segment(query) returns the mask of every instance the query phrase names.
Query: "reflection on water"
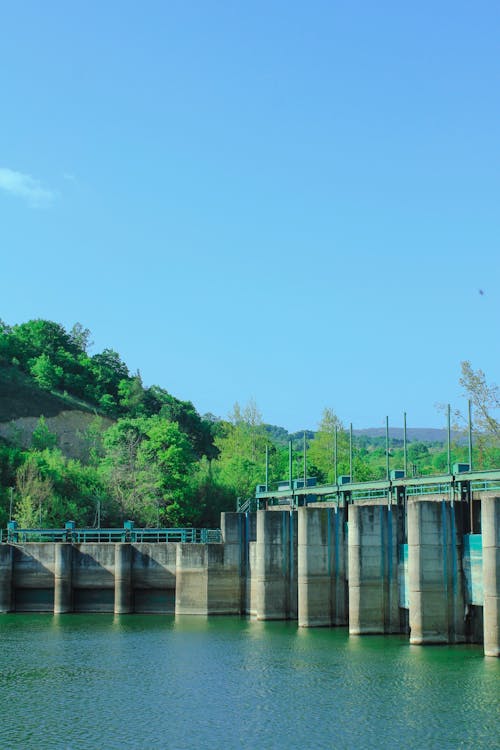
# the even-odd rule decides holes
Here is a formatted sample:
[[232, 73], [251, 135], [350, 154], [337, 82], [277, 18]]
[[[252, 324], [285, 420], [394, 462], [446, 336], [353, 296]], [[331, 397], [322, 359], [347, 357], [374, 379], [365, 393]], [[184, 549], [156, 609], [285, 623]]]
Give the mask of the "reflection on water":
[[0, 744], [1, 748], [132, 749], [311, 748], [492, 748], [497, 746], [500, 666], [498, 660], [483, 658], [481, 646], [414, 647], [402, 636], [349, 638], [345, 629], [298, 629], [295, 623], [265, 623], [236, 618], [88, 615], [4, 615], [0, 620], [1, 651], [0, 656]]

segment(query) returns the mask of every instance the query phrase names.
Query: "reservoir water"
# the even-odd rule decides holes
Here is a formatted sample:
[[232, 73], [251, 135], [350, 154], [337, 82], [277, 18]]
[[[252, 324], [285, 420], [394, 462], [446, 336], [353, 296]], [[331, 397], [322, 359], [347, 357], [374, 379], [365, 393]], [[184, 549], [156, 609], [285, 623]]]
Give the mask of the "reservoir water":
[[483, 657], [481, 646], [411, 647], [403, 636], [349, 638], [346, 629], [298, 629], [295, 623], [261, 623], [239, 618], [179, 618], [159, 616], [53, 615], [4, 615], [0, 620], [0, 747], [6, 749], [147, 750], [314, 748], [451, 748], [499, 748], [500, 660]]

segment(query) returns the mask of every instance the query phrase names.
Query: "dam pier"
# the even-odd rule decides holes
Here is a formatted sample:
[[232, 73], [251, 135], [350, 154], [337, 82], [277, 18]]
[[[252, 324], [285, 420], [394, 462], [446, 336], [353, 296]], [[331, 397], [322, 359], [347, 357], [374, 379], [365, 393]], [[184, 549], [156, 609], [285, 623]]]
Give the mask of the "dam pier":
[[63, 530], [19, 530], [12, 522], [0, 545], [0, 612], [52, 612], [56, 615], [72, 612], [157, 613], [180, 615], [247, 615], [258, 620], [297, 620], [299, 627], [346, 626], [353, 637], [374, 634], [407, 634], [411, 644], [483, 643], [485, 656], [500, 656], [500, 472], [490, 472], [487, 476], [449, 477], [447, 483], [408, 481], [406, 485], [389, 482], [387, 486], [343, 485], [333, 493], [306, 486], [292, 493], [286, 487], [273, 494], [265, 489], [257, 494], [256, 509], [221, 514], [221, 532], [135, 529], [129, 521], [122, 530], [77, 530], [70, 521]]

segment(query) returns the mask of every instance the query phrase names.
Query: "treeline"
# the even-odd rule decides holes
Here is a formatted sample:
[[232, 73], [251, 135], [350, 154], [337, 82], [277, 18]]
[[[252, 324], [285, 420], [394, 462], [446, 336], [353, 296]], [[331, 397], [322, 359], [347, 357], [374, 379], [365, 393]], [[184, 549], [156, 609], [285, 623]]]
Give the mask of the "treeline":
[[[220, 511], [235, 509], [236, 499], [253, 496], [256, 484], [264, 482], [266, 447], [269, 455], [269, 482], [289, 477], [288, 438], [293, 437], [293, 476], [303, 477], [302, 435], [289, 436], [285, 429], [264, 424], [254, 402], [241, 409], [238, 403], [225, 421], [210, 415], [201, 416], [191, 402], [179, 400], [159, 386], [144, 387], [139, 373], [131, 374], [117, 352], [110, 349], [90, 356], [90, 332], [78, 323], [69, 332], [56, 322], [36, 320], [11, 327], [0, 322], [0, 367], [5, 372], [14, 371], [33, 384], [34, 391], [52, 393], [94, 412], [93, 420], [79, 437], [84, 447], [81, 459], [69, 458], [60, 450], [58, 439], [41, 416], [28, 446], [0, 439], [0, 528], [13, 516], [22, 527], [59, 526], [71, 518], [80, 526], [109, 526], [120, 525], [128, 517], [145, 526], [218, 526]], [[334, 481], [333, 443], [335, 430], [338, 436], [338, 473], [349, 474], [349, 437], [333, 411], [326, 408], [317, 432], [306, 432], [308, 476], [316, 476], [320, 484]], [[356, 482], [385, 477], [386, 452], [384, 439], [359, 436], [353, 440], [353, 474]], [[442, 445], [413, 442], [408, 445], [409, 472], [418, 475], [446, 471], [447, 453]], [[499, 442], [483, 431], [474, 448], [474, 464], [477, 469], [500, 466]], [[402, 441], [390, 440], [390, 468], [403, 468]], [[467, 461], [467, 446], [453, 445], [453, 461]]]

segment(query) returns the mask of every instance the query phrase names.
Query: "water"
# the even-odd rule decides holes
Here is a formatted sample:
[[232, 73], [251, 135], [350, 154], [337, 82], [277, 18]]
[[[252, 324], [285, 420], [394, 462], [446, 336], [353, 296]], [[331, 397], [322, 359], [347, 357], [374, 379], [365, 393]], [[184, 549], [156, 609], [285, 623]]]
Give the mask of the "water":
[[169, 750], [250, 748], [257, 750], [280, 748], [392, 748], [445, 749], [498, 747], [500, 665], [497, 659], [484, 659], [481, 646], [410, 647], [406, 638], [397, 636], [349, 638], [345, 629], [299, 630], [294, 623], [258, 623], [238, 618], [180, 618], [153, 616], [74, 615], [54, 617], [50, 615], [5, 615], [0, 618], [0, 747], [6, 749], [112, 749]]

